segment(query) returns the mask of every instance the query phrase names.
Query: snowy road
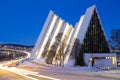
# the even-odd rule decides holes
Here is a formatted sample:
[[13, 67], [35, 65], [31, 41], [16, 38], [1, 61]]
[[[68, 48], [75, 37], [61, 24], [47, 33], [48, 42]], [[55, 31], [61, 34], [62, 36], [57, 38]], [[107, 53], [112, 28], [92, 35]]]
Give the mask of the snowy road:
[[[10, 67], [0, 66], [0, 69], [5, 70], [18, 75], [21, 76], [19, 79], [22, 77], [23, 78], [27, 78], [23, 80], [59, 80], [59, 79], [54, 78], [42, 75], [39, 74], [39, 72], [35, 72], [22, 69], [21, 69], [14, 67]], [[7, 78], [6, 80], [8, 80]], [[11, 80], [12, 80], [12, 79], [11, 78]]]
[[4, 79], [1, 78], [1, 76], [0, 76], [0, 80], [2, 79], [3, 80], [22, 80], [20, 79], [25, 80], [120, 80], [120, 75], [119, 77], [120, 71], [120, 70], [104, 71], [96, 72], [92, 70], [87, 70], [87, 68], [83, 67], [82, 67], [78, 69], [76, 67], [76, 69], [60, 67], [49, 66], [38, 64], [33, 63], [25, 61], [24, 63], [19, 65], [19, 67], [6, 67], [1, 65], [0, 68], [0, 70], [4, 71], [3, 70], [5, 71], [3, 72], [8, 71], [7, 73], [10, 72], [9, 75], [10, 76], [12, 76], [12, 78], [8, 79], [10, 77], [7, 77]]

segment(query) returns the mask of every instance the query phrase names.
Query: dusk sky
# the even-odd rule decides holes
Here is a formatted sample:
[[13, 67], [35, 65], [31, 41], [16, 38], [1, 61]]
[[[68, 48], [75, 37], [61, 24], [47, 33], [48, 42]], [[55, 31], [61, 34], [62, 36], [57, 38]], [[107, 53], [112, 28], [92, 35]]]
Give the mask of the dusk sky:
[[111, 29], [115, 29], [120, 28], [120, 0], [0, 0], [0, 43], [8, 43], [30, 45], [34, 45], [40, 33], [47, 16], [50, 10], [53, 10], [55, 14], [56, 14], [60, 17], [74, 26], [77, 21], [78, 23], [80, 16], [84, 14], [87, 8], [95, 4], [99, 13], [100, 18], [106, 34], [108, 39], [109, 39]]

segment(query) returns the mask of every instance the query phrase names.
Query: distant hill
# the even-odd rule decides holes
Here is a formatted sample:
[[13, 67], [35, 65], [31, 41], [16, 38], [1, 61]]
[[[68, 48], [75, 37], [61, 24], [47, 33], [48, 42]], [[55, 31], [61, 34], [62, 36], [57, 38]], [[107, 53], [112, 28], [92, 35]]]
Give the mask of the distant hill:
[[31, 47], [35, 47], [33, 45], [31, 46], [24, 45], [18, 44], [12, 44], [6, 43], [8, 44], [4, 43], [6, 44], [3, 43], [0, 43], [1, 46], [6, 46], [4, 45], [9, 46], [22, 47], [28, 47], [26, 48]]

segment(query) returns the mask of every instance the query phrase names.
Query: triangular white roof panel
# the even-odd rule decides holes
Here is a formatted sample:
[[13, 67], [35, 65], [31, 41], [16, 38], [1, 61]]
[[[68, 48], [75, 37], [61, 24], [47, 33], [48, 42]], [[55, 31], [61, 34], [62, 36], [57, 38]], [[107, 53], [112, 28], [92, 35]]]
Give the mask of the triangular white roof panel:
[[85, 35], [90, 22], [92, 16], [95, 9], [95, 5], [93, 5], [93, 6], [87, 9], [85, 14], [84, 17], [83, 21], [80, 27], [79, 33], [77, 37], [80, 41], [81, 44], [83, 40]]

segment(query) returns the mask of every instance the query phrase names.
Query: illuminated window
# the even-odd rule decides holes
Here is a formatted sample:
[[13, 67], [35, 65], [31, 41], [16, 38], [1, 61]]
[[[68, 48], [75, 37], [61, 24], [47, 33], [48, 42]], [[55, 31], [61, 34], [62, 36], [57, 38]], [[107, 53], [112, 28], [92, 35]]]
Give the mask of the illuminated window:
[[112, 57], [112, 63], [115, 64], [116, 64], [116, 57]]

